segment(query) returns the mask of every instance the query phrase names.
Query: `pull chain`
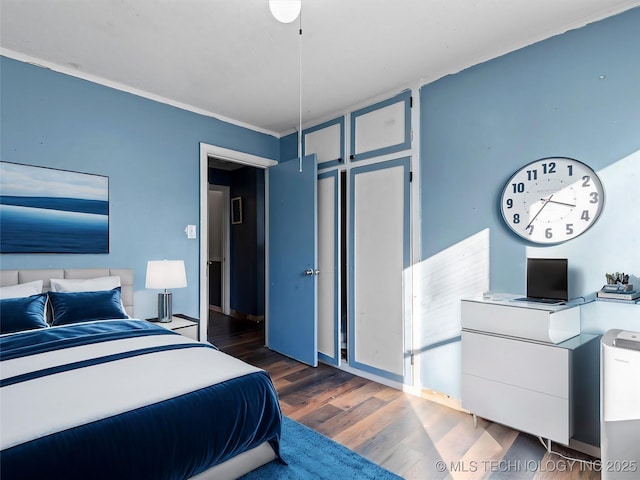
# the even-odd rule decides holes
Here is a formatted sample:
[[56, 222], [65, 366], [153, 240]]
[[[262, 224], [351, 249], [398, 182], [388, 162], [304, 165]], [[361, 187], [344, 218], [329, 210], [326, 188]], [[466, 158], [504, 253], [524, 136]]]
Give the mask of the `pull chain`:
[[299, 172], [302, 173], [303, 169], [302, 144], [302, 57], [302, 9], [301, 7], [299, 17], [299, 118], [298, 141]]

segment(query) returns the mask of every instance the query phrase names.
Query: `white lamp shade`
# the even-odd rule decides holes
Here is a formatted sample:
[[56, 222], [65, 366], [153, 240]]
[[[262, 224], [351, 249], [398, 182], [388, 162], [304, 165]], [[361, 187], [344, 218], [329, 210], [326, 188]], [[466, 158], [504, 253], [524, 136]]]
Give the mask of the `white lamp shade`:
[[272, 14], [280, 23], [291, 23], [297, 18], [301, 10], [301, 0], [269, 0], [269, 7]]
[[184, 261], [180, 260], [160, 260], [158, 261], [148, 261], [146, 275], [146, 288], [153, 289], [163, 289], [182, 288], [187, 286], [186, 275]]

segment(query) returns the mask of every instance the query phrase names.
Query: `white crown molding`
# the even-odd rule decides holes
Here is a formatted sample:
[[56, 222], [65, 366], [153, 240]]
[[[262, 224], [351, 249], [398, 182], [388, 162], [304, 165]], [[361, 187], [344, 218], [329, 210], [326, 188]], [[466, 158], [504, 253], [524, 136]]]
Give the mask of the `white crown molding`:
[[194, 106], [173, 100], [141, 90], [116, 82], [60, 65], [26, 54], [5, 48], [0, 48], [0, 55], [39, 67], [81, 79], [117, 90], [122, 91], [157, 102], [165, 104], [184, 110], [210, 117], [241, 127], [249, 129], [256, 132], [266, 134], [277, 138], [281, 138], [280, 134], [272, 131], [241, 122]]

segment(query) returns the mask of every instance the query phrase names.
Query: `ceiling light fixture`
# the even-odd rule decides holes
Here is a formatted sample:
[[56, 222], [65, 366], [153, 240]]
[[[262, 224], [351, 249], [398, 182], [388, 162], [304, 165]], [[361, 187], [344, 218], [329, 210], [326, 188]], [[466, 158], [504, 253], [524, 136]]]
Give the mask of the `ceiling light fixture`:
[[269, 7], [271, 12], [275, 19], [282, 23], [291, 23], [298, 17], [301, 11], [301, 0], [269, 0]]

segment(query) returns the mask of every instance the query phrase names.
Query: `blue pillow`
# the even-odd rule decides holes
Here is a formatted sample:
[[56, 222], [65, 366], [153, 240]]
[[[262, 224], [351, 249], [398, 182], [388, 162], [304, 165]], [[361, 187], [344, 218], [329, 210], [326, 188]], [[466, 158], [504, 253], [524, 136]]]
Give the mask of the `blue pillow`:
[[111, 319], [120, 319], [129, 318], [123, 308], [121, 301], [121, 290], [119, 286], [111, 290], [107, 290], [90, 292], [48, 292], [53, 315], [52, 325], [62, 325], [89, 321]]
[[45, 316], [45, 310], [47, 294], [37, 294], [26, 297], [5, 299], [0, 300], [0, 334], [10, 333], [25, 330], [44, 328], [48, 327]]

